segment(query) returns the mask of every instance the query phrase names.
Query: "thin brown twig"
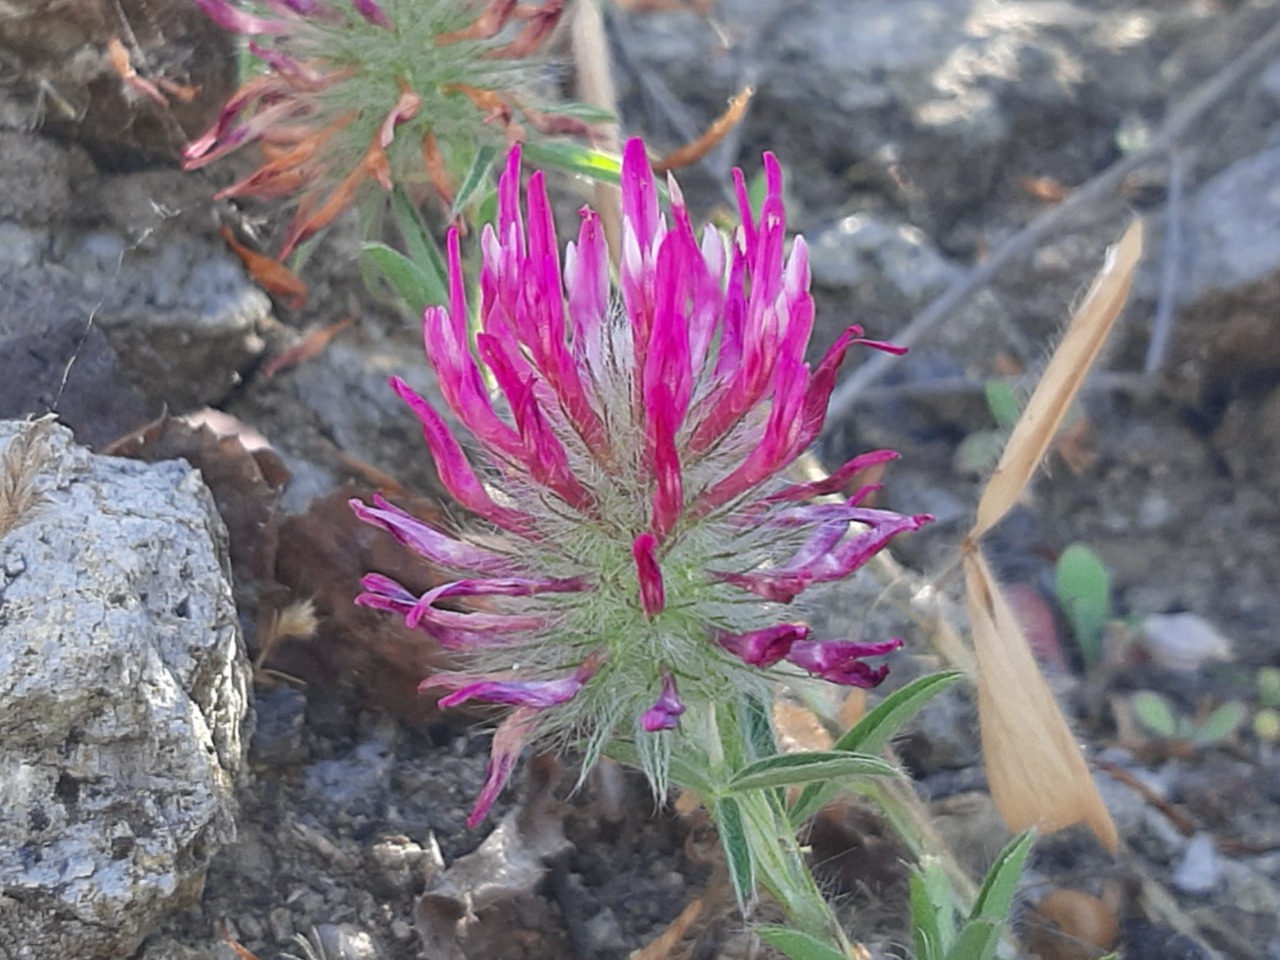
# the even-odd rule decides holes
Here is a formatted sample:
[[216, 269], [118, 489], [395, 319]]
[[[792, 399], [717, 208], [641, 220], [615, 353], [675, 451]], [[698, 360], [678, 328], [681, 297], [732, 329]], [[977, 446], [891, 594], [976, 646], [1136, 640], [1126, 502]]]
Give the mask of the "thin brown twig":
[[1137, 792], [1143, 800], [1163, 814], [1183, 836], [1192, 836], [1196, 831], [1196, 826], [1190, 817], [1171, 804], [1141, 780], [1123, 767], [1112, 762], [1097, 760], [1095, 766], [1109, 775], [1114, 779]]
[[[1272, 61], [1280, 44], [1280, 21], [1245, 51], [1197, 89], [1169, 115], [1165, 123], [1146, 148], [1124, 157], [1092, 180], [1072, 191], [1061, 204], [1048, 209], [998, 247], [989, 257], [932, 302], [893, 337], [895, 343], [908, 348], [917, 343], [989, 283], [1009, 263], [1030, 252], [1039, 242], [1051, 235], [1080, 210], [1115, 192], [1132, 172], [1165, 156], [1208, 111], [1251, 75]], [[827, 424], [837, 424], [863, 392], [887, 372], [895, 358], [881, 353], [868, 359], [835, 390], [828, 406]]]

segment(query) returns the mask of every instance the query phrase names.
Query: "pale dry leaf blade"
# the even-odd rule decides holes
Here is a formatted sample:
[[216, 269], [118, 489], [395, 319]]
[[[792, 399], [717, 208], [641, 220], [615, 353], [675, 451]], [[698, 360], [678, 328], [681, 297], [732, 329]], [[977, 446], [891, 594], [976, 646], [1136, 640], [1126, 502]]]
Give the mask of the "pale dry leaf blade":
[[1014, 613], [980, 552], [975, 549], [964, 557], [967, 603], [978, 666], [977, 678], [981, 740], [991, 795], [1008, 827], [1016, 833], [1031, 828], [1051, 833], [1083, 821], [1112, 853], [1118, 847], [1118, 834], [1064, 717], [1035, 662]]
[[1128, 297], [1143, 244], [1142, 220], [1135, 219], [1117, 245], [1108, 252], [1107, 259], [1075, 314], [1009, 438], [999, 462], [982, 495], [969, 541], [974, 543], [1001, 520], [1017, 500], [1041, 462]]

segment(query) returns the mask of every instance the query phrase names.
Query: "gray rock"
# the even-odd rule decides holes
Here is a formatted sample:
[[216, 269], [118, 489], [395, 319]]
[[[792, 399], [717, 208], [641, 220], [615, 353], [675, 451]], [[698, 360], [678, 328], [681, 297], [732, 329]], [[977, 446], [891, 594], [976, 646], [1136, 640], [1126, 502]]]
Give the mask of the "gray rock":
[[1186, 847], [1181, 861], [1173, 872], [1172, 883], [1179, 891], [1191, 895], [1202, 896], [1211, 893], [1222, 880], [1222, 863], [1217, 851], [1214, 838], [1211, 834], [1202, 832], [1193, 837]]
[[61, 268], [33, 266], [10, 271], [0, 266], [0, 384], [0, 419], [17, 419], [53, 411], [73, 430], [79, 442], [98, 449], [160, 414], [161, 403], [149, 403], [129, 381], [120, 359], [99, 327], [88, 322], [89, 306], [79, 279]]
[[[41, 385], [37, 391], [21, 380], [9, 403], [29, 404], [32, 409], [0, 410], [0, 417], [43, 411], [33, 395], [76, 394], [81, 375], [110, 367], [114, 387], [180, 414], [225, 397], [265, 348], [259, 331], [269, 320], [271, 302], [248, 278], [242, 265], [215, 232], [208, 184], [173, 170], [115, 176], [97, 175], [81, 152], [35, 135], [0, 131], [0, 353], [4, 366], [23, 367], [26, 380]], [[73, 423], [79, 437], [95, 445], [138, 426], [150, 417], [132, 419], [120, 429], [111, 416], [111, 425]], [[88, 413], [120, 405], [110, 399], [111, 390], [93, 382], [85, 408]], [[63, 390], [63, 372], [78, 346], [77, 360]]]
[[42, 226], [63, 218], [71, 208], [72, 198], [70, 184], [73, 168], [82, 173], [89, 167], [88, 159], [79, 154], [65, 149], [38, 135], [0, 129], [0, 168], [3, 172], [5, 190], [0, 191], [0, 220], [11, 220], [27, 226]]
[[[0, 955], [20, 960], [58, 956], [130, 956], [164, 913], [190, 905], [199, 894], [209, 859], [235, 835], [233, 781], [243, 762], [249, 673], [231, 594], [225, 530], [199, 474], [179, 460], [152, 465], [92, 455], [72, 444], [69, 431], [50, 425], [43, 446], [25, 460], [36, 502], [19, 525], [0, 535], [0, 889], [9, 901], [0, 912]], [[0, 422], [0, 443], [6, 448], [26, 425]]]
[[268, 297], [248, 281], [243, 268], [220, 241], [185, 231], [174, 225], [153, 249], [134, 244], [115, 231], [100, 231], [79, 237], [68, 251], [62, 263], [81, 276], [98, 324], [123, 362], [132, 382], [149, 397], [166, 402], [174, 413], [185, 412], [224, 397], [240, 380], [240, 375], [265, 348], [258, 328], [266, 322], [272, 308]]
[[1229, 377], [1280, 369], [1280, 324], [1273, 307], [1280, 298], [1280, 147], [1274, 147], [1230, 165], [1205, 184], [1188, 207], [1184, 225], [1187, 269], [1182, 279], [1176, 359], [1200, 359], [1211, 377]]
[[904, 302], [910, 310], [923, 301], [940, 293], [964, 272], [945, 258], [925, 235], [913, 227], [872, 213], [847, 216], [809, 238], [810, 262], [814, 283], [819, 286], [859, 291], [858, 301], [872, 313], [880, 313], [875, 296], [867, 298], [865, 288], [876, 281], [885, 287], [878, 299], [886, 299], [899, 309]]
[[693, 114], [710, 119], [737, 88], [754, 79], [757, 90], [744, 142], [777, 149], [794, 172], [794, 189], [807, 206], [822, 210], [845, 201], [854, 182], [910, 208], [913, 219], [940, 237], [963, 215], [979, 208], [997, 190], [1017, 189], [1016, 175], [1052, 174], [1067, 184], [1083, 182], [1115, 153], [1114, 132], [1122, 117], [1145, 107], [1156, 96], [1148, 37], [1127, 10], [1101, 11], [1083, 3], [982, 0], [728, 0], [718, 5], [717, 22], [731, 40], [726, 51], [713, 26], [685, 13], [617, 18], [627, 69], [619, 80], [626, 112], [647, 108], [645, 73], [658, 73]]

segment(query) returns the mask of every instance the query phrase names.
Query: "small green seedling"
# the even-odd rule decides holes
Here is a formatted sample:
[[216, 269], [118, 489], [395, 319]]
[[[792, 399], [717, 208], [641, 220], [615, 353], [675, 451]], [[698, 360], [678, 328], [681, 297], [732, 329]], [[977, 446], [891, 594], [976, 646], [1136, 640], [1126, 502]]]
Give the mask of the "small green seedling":
[[967, 435], [957, 447], [955, 458], [957, 468], [960, 472], [975, 474], [987, 474], [994, 468], [1002, 452], [1009, 433], [1020, 416], [1021, 405], [1014, 387], [1006, 381], [993, 379], [986, 382], [984, 389], [987, 406], [995, 422], [996, 427], [977, 430]]
[[917, 960], [990, 960], [994, 957], [1011, 910], [1019, 879], [1033, 840], [1033, 833], [1027, 832], [1015, 837], [1001, 852], [985, 879], [972, 909], [961, 923], [962, 912], [956, 903], [949, 883], [937, 858], [925, 857], [912, 875], [910, 882], [912, 925]]
[[1169, 699], [1152, 691], [1138, 691], [1130, 701], [1137, 719], [1149, 732], [1162, 739], [1197, 746], [1206, 746], [1222, 742], [1235, 733], [1249, 716], [1248, 708], [1240, 701], [1228, 701], [1220, 705], [1200, 721], [1178, 714]]
[[1113, 619], [1110, 572], [1098, 554], [1085, 544], [1077, 542], [1070, 545], [1060, 554], [1055, 572], [1055, 589], [1058, 601], [1068, 620], [1084, 661], [1087, 672], [1091, 672], [1101, 661], [1103, 652], [1103, 634], [1106, 623]]

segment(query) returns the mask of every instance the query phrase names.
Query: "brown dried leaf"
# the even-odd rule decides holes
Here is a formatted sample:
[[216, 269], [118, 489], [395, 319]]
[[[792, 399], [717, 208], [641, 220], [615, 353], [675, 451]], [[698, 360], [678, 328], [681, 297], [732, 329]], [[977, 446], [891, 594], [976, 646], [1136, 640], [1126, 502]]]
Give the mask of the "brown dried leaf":
[[222, 226], [219, 231], [229, 248], [239, 257], [252, 278], [262, 289], [280, 300], [291, 310], [296, 310], [306, 305], [308, 290], [305, 282], [280, 262], [269, 256], [253, 250], [237, 241], [228, 227]]
[[1025, 192], [1036, 199], [1046, 203], [1059, 203], [1065, 199], [1069, 193], [1069, 189], [1056, 179], [1048, 176], [1040, 177], [1025, 177], [1020, 181], [1020, 185]]
[[1017, 832], [1030, 828], [1049, 833], [1082, 822], [1089, 826], [1111, 853], [1118, 847], [1118, 834], [1062, 713], [1036, 665], [1013, 609], [1005, 598], [980, 551], [974, 549], [964, 557], [967, 603], [978, 666], [977, 680], [982, 748], [991, 794], [1010, 830]]
[[463, 941], [467, 941], [473, 956], [501, 956], [500, 944], [481, 944], [474, 941], [486, 933], [484, 923], [477, 923], [477, 914], [523, 896], [531, 895], [547, 870], [548, 861], [572, 847], [564, 833], [563, 820], [568, 808], [553, 792], [561, 772], [560, 764], [549, 754], [541, 754], [529, 766], [520, 806], [508, 813], [477, 850], [453, 862], [420, 897], [415, 909], [415, 922], [426, 955], [441, 960], [464, 960]]
[[[274, 579], [285, 590], [279, 606], [298, 598], [312, 599], [318, 623], [312, 636], [279, 636], [263, 663], [264, 668], [340, 692], [412, 723], [435, 718], [435, 698], [417, 694], [418, 682], [449, 665], [448, 655], [424, 631], [408, 629], [400, 617], [354, 605], [363, 574], [373, 571], [384, 573], [419, 593], [443, 582], [443, 577], [384, 532], [358, 520], [347, 501], [356, 496], [368, 501], [368, 493], [349, 486], [314, 502], [306, 513], [290, 517], [281, 526]], [[447, 521], [438, 503], [421, 498], [391, 496], [398, 506], [423, 519], [444, 526]]]
[[263, 378], [269, 378], [280, 372], [291, 369], [318, 356], [332, 339], [352, 325], [356, 319], [354, 315], [331, 324], [315, 328], [303, 335], [298, 342], [268, 362], [262, 370]]
[[1042, 460], [1128, 296], [1142, 248], [1143, 230], [1141, 220], [1135, 220], [1117, 245], [1109, 251], [1107, 260], [1077, 311], [1009, 439], [1000, 460], [983, 493], [968, 541], [974, 543], [997, 524], [1015, 503]]
[[1078, 890], [1058, 889], [1049, 893], [1032, 910], [1026, 929], [1027, 947], [1042, 960], [1097, 960], [1109, 951], [1119, 938], [1120, 928], [1115, 908], [1104, 900]]
[[688, 166], [699, 161], [720, 143], [729, 132], [743, 117], [754, 91], [752, 87], [748, 86], [742, 89], [730, 102], [725, 112], [712, 123], [700, 137], [651, 164], [655, 173], [662, 173]]

